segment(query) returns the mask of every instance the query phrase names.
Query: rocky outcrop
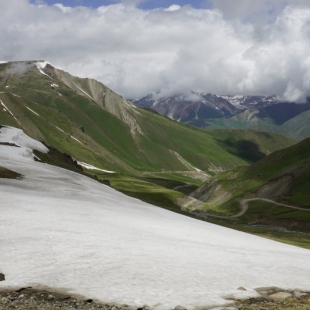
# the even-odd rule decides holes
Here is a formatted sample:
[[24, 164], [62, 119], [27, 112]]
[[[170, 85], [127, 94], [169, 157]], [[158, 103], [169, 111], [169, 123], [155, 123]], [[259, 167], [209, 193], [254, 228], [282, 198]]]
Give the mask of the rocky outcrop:
[[137, 122], [136, 117], [133, 116], [138, 113], [139, 113], [138, 108], [118, 94], [107, 87], [101, 83], [93, 79], [83, 79], [75, 77], [64, 71], [49, 66], [47, 69], [51, 70], [50, 75], [58, 79], [70, 88], [76, 91], [80, 95], [92, 100], [109, 112], [128, 125], [130, 129], [130, 131], [133, 135], [137, 133], [143, 134], [142, 128], [140, 126]]
[[[22, 288], [16, 291], [0, 291], [0, 309], [31, 310], [37, 309], [46, 310], [52, 309], [65, 310], [69, 309], [92, 310], [152, 310], [153, 308], [146, 305], [137, 307], [125, 304], [107, 303], [101, 303], [88, 299], [76, 298], [60, 292], [52, 292], [44, 290], [33, 289], [30, 287], [28, 288]], [[257, 297], [241, 299], [228, 297], [226, 306], [214, 307], [219, 310], [288, 310], [310, 310], [310, 292], [292, 291], [286, 291], [276, 287], [256, 288]], [[188, 310], [181, 305], [178, 305], [172, 310]], [[204, 307], [200, 309], [210, 309], [210, 307]], [[242, 287], [243, 292], [247, 289]], [[275, 295], [279, 297], [274, 298]]]
[[276, 198], [284, 194], [289, 193], [290, 190], [294, 182], [294, 175], [292, 174], [285, 174], [277, 178], [271, 180], [267, 183], [260, 187], [255, 193], [251, 193], [248, 198], [258, 197], [259, 198], [270, 198], [268, 199]]

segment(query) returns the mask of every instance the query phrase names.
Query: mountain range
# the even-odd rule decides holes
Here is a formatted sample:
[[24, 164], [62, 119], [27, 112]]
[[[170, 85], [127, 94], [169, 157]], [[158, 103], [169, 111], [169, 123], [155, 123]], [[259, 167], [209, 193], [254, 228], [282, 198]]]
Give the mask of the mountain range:
[[[2, 108], [0, 112], [0, 123], [22, 128], [33, 137], [59, 150], [73, 155], [75, 159], [107, 170], [137, 174], [144, 172], [185, 171], [194, 172], [198, 175], [212, 173], [215, 167], [226, 169], [241, 165], [245, 165], [273, 151], [293, 144], [294, 140], [275, 135], [267, 135], [259, 132], [235, 131], [207, 131], [184, 125], [136, 106], [108, 88], [96, 80], [78, 78], [56, 68], [44, 61], [31, 61], [0, 64], [0, 101]], [[236, 144], [230, 143], [235, 140]]]
[[263, 131], [276, 133], [292, 137], [298, 139], [302, 139], [310, 136], [310, 111], [310, 102], [301, 103], [287, 102], [280, 101], [276, 96], [220, 96], [212, 94], [199, 92], [193, 92], [188, 96], [183, 95], [156, 99], [155, 95], [149, 95], [140, 99], [132, 100], [136, 105], [155, 110], [157, 112], [179, 122], [189, 124], [197, 127], [209, 129], [253, 129]]
[[[51, 164], [89, 176], [126, 194], [157, 206], [194, 217], [218, 219], [224, 225], [230, 225], [232, 221], [240, 228], [244, 224], [249, 224], [253, 219], [249, 214], [251, 207], [256, 201], [247, 202], [252, 192], [278, 178], [286, 180], [286, 175], [291, 173], [298, 183], [276, 183], [278, 187], [284, 186], [282, 197], [262, 197], [273, 201], [259, 201], [272, 205], [273, 202], [295, 207], [308, 208], [305, 202], [308, 198], [303, 180], [307, 180], [308, 166], [298, 161], [298, 151], [288, 151], [292, 154], [292, 163], [280, 160], [282, 155], [276, 157], [284, 172], [275, 173], [261, 179], [262, 174], [274, 171], [265, 163], [274, 160], [272, 156], [298, 146], [297, 140], [273, 133], [262, 132], [250, 129], [213, 129], [207, 130], [183, 124], [160, 114], [151, 109], [137, 106], [96, 80], [76, 77], [45, 62], [46, 61], [33, 61], [0, 63], [0, 124], [21, 129], [31, 137], [42, 142], [49, 149], [48, 153], [35, 150], [36, 160]], [[283, 114], [278, 116], [276, 107], [289, 106], [298, 117], [308, 112], [308, 104], [301, 105], [277, 102], [274, 97], [255, 97], [255, 103], [251, 97], [222, 97], [200, 94], [206, 100], [200, 106], [226, 117], [240, 117], [252, 109], [259, 109], [279, 124], [289, 117]], [[296, 217], [300, 218], [305, 214], [305, 223], [300, 227], [307, 227], [308, 215], [307, 210], [298, 210]], [[0, 163], [0, 176], [14, 176], [14, 172], [5, 170]], [[265, 222], [266, 220], [264, 208], [257, 211]], [[295, 218], [292, 222], [294, 227], [301, 222]], [[230, 222], [223, 223], [222, 215]], [[292, 200], [287, 200], [286, 195], [292, 195]], [[254, 175], [250, 171], [262, 170]], [[220, 117], [213, 120], [229, 119]], [[305, 161], [308, 153], [305, 149]], [[307, 240], [301, 246], [307, 246]], [[240, 216], [235, 216], [244, 211]]]

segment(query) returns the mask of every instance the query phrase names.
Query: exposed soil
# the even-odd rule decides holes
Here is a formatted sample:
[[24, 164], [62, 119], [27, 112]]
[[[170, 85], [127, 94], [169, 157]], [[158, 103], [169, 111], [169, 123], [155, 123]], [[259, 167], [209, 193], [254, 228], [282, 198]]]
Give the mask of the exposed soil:
[[[123, 305], [112, 303], [102, 303], [96, 302], [91, 299], [82, 299], [69, 296], [65, 293], [52, 292], [45, 290], [41, 290], [30, 288], [22, 288], [15, 291], [0, 291], [0, 310], [13, 309], [34, 310], [38, 309], [43, 310], [61, 310], [78, 309], [93, 310], [97, 309], [112, 310], [152, 310], [148, 305], [139, 308], [124, 304]], [[227, 298], [230, 304], [229, 306], [216, 307], [216, 309], [231, 310], [310, 310], [310, 292], [292, 291], [284, 291], [275, 287], [269, 288], [259, 288], [256, 290], [260, 296], [255, 298], [251, 298], [246, 300], [239, 300], [232, 298]], [[173, 310], [187, 310], [181, 306], [176, 306]], [[209, 307], [200, 308], [200, 310], [213, 309]]]
[[22, 175], [18, 173], [8, 169], [0, 166], [0, 178], [15, 179], [21, 179], [22, 177]]
[[[77, 298], [72, 297], [66, 294], [51, 292], [45, 290], [41, 290], [29, 288], [23, 288], [16, 291], [4, 291], [0, 292], [0, 310], [12, 309], [25, 310], [58, 310], [81, 309], [93, 310], [97, 309], [112, 310], [135, 310], [138, 308], [134, 308], [127, 305], [120, 305], [109, 303], [100, 303], [96, 302], [91, 299], [82, 300]], [[145, 310], [148, 308], [141, 308], [141, 309]]]

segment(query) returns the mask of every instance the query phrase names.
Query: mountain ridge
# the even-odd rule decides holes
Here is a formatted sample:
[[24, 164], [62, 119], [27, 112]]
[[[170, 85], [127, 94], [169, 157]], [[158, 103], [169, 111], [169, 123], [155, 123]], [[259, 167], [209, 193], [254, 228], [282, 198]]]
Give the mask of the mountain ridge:
[[278, 100], [276, 96], [221, 96], [209, 93], [193, 92], [190, 96], [175, 96], [157, 99], [153, 95], [149, 95], [140, 99], [132, 100], [136, 105], [153, 109], [157, 112], [179, 122], [189, 124], [198, 127], [208, 129], [253, 129], [277, 133], [299, 139], [307, 138], [310, 134], [310, 130], [305, 125], [294, 126], [294, 131], [289, 130], [290, 125], [284, 125], [284, 123], [296, 123], [293, 118], [298, 117], [309, 119], [307, 113], [310, 109], [310, 104], [309, 99], [306, 103], [283, 102]]
[[[63, 152], [74, 153], [78, 160], [109, 170], [123, 170], [132, 172], [139, 170], [155, 171], [166, 170], [188, 170], [187, 162], [192, 166], [208, 173], [208, 169], [213, 166], [220, 166], [225, 169], [238, 165], [247, 163], [248, 159], [244, 160], [223, 149], [218, 142], [216, 135], [222, 136], [222, 132], [207, 132], [173, 122], [160, 116], [137, 107], [99, 82], [91, 79], [84, 79], [72, 76], [68, 73], [55, 68], [45, 61], [31, 61], [29, 62], [8, 63], [0, 65], [0, 99], [3, 105], [0, 121], [5, 124], [18, 126], [22, 123], [26, 130], [37, 138], [58, 149]], [[267, 146], [260, 145], [261, 151], [265, 154], [278, 148], [284, 147], [295, 142], [279, 136], [269, 137], [257, 133], [261, 142]], [[246, 139], [246, 133], [239, 132], [240, 139]], [[104, 166], [100, 155], [107, 161]], [[58, 132], [58, 137], [54, 136], [54, 131]], [[192, 148], [196, 148], [195, 155]]]

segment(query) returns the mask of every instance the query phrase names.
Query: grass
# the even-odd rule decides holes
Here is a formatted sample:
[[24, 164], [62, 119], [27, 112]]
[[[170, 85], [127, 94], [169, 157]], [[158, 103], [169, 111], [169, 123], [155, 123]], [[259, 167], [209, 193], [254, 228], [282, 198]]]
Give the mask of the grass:
[[236, 219], [233, 220], [225, 219], [208, 218], [208, 222], [226, 227], [265, 238], [299, 247], [305, 248], [310, 250], [310, 235], [309, 230], [304, 232], [300, 231], [297, 231], [286, 229], [279, 227], [274, 227], [266, 225], [250, 225], [241, 223]]
[[307, 211], [293, 209], [288, 207], [275, 205], [275, 204], [263, 201], [252, 201], [248, 203], [248, 211], [242, 216], [250, 221], [257, 217], [271, 220], [284, 219], [291, 221], [295, 221], [308, 222], [310, 223], [310, 209]]
[[[220, 174], [215, 177], [224, 190], [231, 194], [234, 199], [247, 197], [252, 193], [260, 195], [258, 190], [265, 186], [272, 188], [273, 184], [280, 184], [278, 188], [275, 186], [272, 192], [267, 195], [272, 195], [271, 199], [275, 199], [279, 202], [299, 206], [305, 208], [310, 207], [310, 194], [308, 189], [310, 188], [310, 139], [305, 139], [297, 144], [279, 151], [275, 152], [268, 156], [248, 166], [238, 167]], [[228, 204], [234, 200], [226, 202]], [[286, 180], [281, 183], [286, 177]], [[294, 213], [299, 214], [299, 212]]]
[[141, 200], [148, 203], [170, 210], [175, 211], [181, 210], [177, 203], [177, 199], [185, 196], [182, 193], [168, 189], [168, 188], [143, 180], [127, 176], [119, 175], [109, 176], [108, 179], [112, 187], [121, 192], [127, 195]]
[[276, 241], [296, 246], [308, 249], [310, 250], [310, 234], [303, 233], [299, 232], [288, 231], [284, 231], [273, 229], [269, 227], [262, 228], [250, 227], [235, 227], [233, 228], [244, 232], [253, 234], [262, 237]]

